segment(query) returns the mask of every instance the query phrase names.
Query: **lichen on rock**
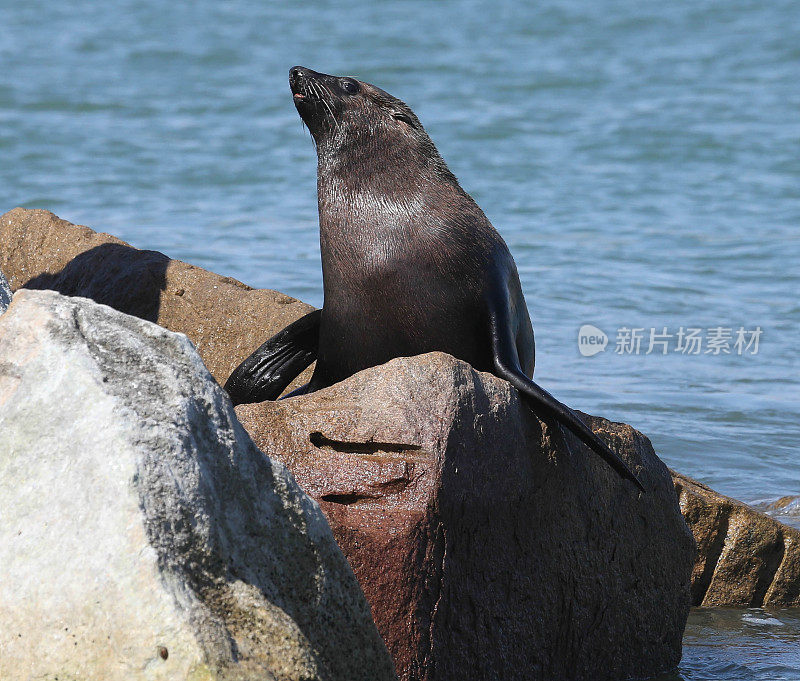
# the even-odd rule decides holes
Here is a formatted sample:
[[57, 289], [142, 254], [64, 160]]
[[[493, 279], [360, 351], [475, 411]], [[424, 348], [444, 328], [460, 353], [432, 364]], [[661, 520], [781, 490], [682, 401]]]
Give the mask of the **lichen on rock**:
[[70, 678], [130, 681], [138, 679], [338, 680], [394, 678], [392, 663], [372, 621], [366, 601], [317, 504], [306, 496], [283, 465], [262, 455], [238, 422], [228, 398], [213, 380], [187, 337], [87, 300], [45, 291], [20, 291], [0, 321], [0, 627], [0, 679]]

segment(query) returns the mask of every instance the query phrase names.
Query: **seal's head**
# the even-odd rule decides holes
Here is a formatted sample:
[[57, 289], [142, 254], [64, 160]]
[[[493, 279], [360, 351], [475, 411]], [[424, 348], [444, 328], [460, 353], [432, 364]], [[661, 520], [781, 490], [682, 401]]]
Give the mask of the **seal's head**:
[[289, 81], [295, 105], [301, 117], [317, 141], [344, 125], [357, 129], [363, 128], [375, 132], [380, 128], [386, 131], [408, 132], [423, 129], [415, 114], [405, 103], [373, 85], [348, 77], [335, 76], [319, 73], [305, 67], [295, 66], [289, 71]]
[[405, 103], [373, 85], [348, 77], [323, 74], [301, 66], [295, 66], [289, 70], [289, 82], [296, 108], [313, 136], [320, 157], [353, 160], [353, 156], [377, 158], [382, 157], [388, 162], [390, 156], [402, 154], [405, 166], [414, 165], [415, 155], [422, 166], [439, 165], [446, 170], [435, 147], [415, 114]]

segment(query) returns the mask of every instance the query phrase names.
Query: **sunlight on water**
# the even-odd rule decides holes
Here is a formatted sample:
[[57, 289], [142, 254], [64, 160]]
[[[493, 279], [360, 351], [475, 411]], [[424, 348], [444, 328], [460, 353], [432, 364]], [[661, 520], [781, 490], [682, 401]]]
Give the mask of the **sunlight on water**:
[[768, 679], [772, 681], [796, 681], [800, 676], [800, 610], [763, 611], [759, 610], [694, 609], [691, 614], [684, 639], [684, 654], [680, 669], [681, 677], [686, 681], [740, 681], [754, 679]]

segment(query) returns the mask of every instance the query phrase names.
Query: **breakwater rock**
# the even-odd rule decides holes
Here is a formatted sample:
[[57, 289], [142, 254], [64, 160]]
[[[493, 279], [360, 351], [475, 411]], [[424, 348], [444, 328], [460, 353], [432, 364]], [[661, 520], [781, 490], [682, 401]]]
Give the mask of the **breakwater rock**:
[[689, 577], [694, 557], [694, 541], [680, 514], [670, 475], [644, 436], [626, 425], [584, 415], [591, 427], [615, 448], [642, 480], [648, 492], [641, 494], [571, 436], [552, 431], [531, 413], [508, 383], [444, 354], [401, 358], [360, 373], [323, 391], [283, 401], [237, 406], [238, 417], [264, 452], [285, 462], [303, 488], [320, 503], [371, 604], [376, 623], [393, 656], [400, 679], [619, 679], [631, 675], [647, 676], [676, 666], [680, 658], [682, 635], [689, 607]]
[[236, 419], [230, 401], [211, 377], [187, 337], [82, 298], [68, 298], [51, 291], [21, 291], [0, 321], [0, 665], [0, 679], [248, 681], [370, 681], [395, 678], [392, 662], [372, 621], [367, 603], [317, 504], [303, 493], [282, 463], [264, 457]]
[[[87, 297], [118, 310], [156, 323], [173, 331], [184, 333], [191, 339], [214, 378], [222, 385], [235, 367], [269, 337], [314, 308], [276, 291], [252, 288], [237, 281], [168, 257], [160, 252], [136, 249], [116, 237], [67, 222], [48, 211], [16, 208], [0, 217], [0, 271], [4, 272], [14, 290], [20, 288], [56, 290], [65, 295]], [[309, 380], [310, 370], [291, 385], [289, 390]]]
[[692, 574], [692, 604], [698, 606], [772, 607], [800, 607], [800, 530], [786, 525], [736, 500], [717, 493], [705, 485], [673, 471], [674, 484], [679, 495], [682, 512], [696, 539], [698, 546], [698, 555]]
[[[470, 545], [480, 546], [497, 502], [507, 523], [500, 533], [526, 520], [514, 519], [498, 481], [490, 476], [474, 493], [454, 487], [436, 471], [450, 470], [439, 457], [467, 457], [476, 466], [520, 456], [525, 443], [514, 440], [511, 454], [482, 435], [487, 427], [497, 442], [505, 442], [497, 418], [508, 418], [509, 438], [533, 438], [526, 451], [535, 460], [549, 457], [553, 466], [590, 466], [590, 481], [575, 482], [586, 495], [565, 496], [557, 506], [575, 523], [570, 505], [576, 501], [585, 518], [605, 518], [599, 510], [605, 503], [614, 514], [616, 493], [601, 485], [600, 502], [589, 487], [606, 475], [600, 462], [567, 436], [568, 447], [513, 403], [513, 394], [502, 397], [493, 377], [472, 372], [452, 359], [432, 354], [427, 359], [399, 360], [344, 383], [358, 400], [349, 405], [339, 387], [279, 404], [239, 407], [240, 415], [255, 438], [270, 448], [266, 423], [283, 423], [289, 431], [273, 435], [273, 442], [285, 441], [287, 449], [272, 452], [287, 463], [310, 494], [318, 499], [369, 597], [377, 621], [405, 678], [435, 678], [435, 662], [444, 649], [437, 636], [458, 636], [459, 620], [443, 619], [459, 613], [458, 607], [427, 606], [439, 583], [432, 568], [442, 541], [432, 531], [420, 535], [420, 570], [415, 573], [399, 557], [410, 545], [410, 535], [397, 535], [424, 514], [459, 503], [472, 518], [481, 517]], [[83, 295], [189, 335], [217, 381], [223, 384], [234, 367], [267, 338], [312, 308], [275, 291], [259, 290], [150, 251], [140, 251], [111, 236], [70, 224], [45, 211], [14, 209], [0, 218], [0, 266], [14, 287], [54, 288], [68, 295]], [[797, 593], [787, 586], [800, 567], [795, 534], [788, 528], [673, 472], [682, 512], [699, 546], [692, 571], [691, 596], [694, 604], [797, 606]], [[481, 573], [449, 572], [450, 577], [463, 576], [462, 590], [497, 594], [495, 628], [483, 622], [485, 637], [499, 646], [509, 609], [506, 587], [486, 565]], [[628, 426], [586, 416], [604, 437], [612, 437], [637, 468], [652, 456], [647, 439]], [[364, 424], [381, 420], [379, 405], [362, 392], [370, 379], [395, 414], [410, 413], [419, 421], [403, 429], [388, 422], [372, 436]], [[556, 587], [530, 580], [530, 593], [557, 589], [562, 599], [575, 573], [568, 559]], [[588, 529], [569, 541], [596, 543], [605, 551], [607, 542], [622, 543], [622, 535], [609, 540], [609, 526], [601, 524], [599, 535]], [[425, 371], [453, 402], [450, 407], [408, 376]], [[581, 618], [564, 605], [560, 611], [536, 611], [540, 630], [554, 619], [568, 621]], [[662, 513], [674, 513], [677, 500], [661, 487], [663, 471], [655, 474], [657, 497], [666, 503]], [[562, 487], [576, 473], [560, 469], [560, 484], [548, 474], [530, 485]], [[382, 504], [388, 509], [404, 507], [409, 511], [386, 510], [382, 519], [387, 535], [380, 535], [381, 523], [359, 527], [356, 521], [381, 518], [375, 509]], [[568, 627], [560, 635], [578, 651], [590, 641]], [[534, 508], [521, 504], [521, 508], [532, 523], [540, 522]], [[453, 536], [466, 543], [469, 532], [463, 522]], [[567, 663], [576, 674], [581, 662], [579, 651]], [[519, 488], [520, 480], [503, 476], [510, 491]], [[414, 463], [417, 477], [410, 481], [405, 462]], [[682, 538], [673, 563], [684, 561]], [[320, 409], [316, 426], [305, 412]], [[556, 531], [542, 526], [537, 531], [558, 538]], [[406, 576], [391, 589], [392, 579], [400, 573]], [[392, 396], [377, 384], [394, 385]], [[496, 551], [501, 564], [508, 547]], [[487, 500], [491, 484], [498, 498]], [[652, 463], [650, 472], [661, 471], [660, 464]], [[435, 613], [427, 634], [422, 629]], [[384, 540], [389, 535], [399, 537], [395, 543]], [[292, 385], [307, 381], [307, 372]], [[375, 468], [368, 476], [362, 467]], [[523, 600], [532, 610], [535, 602]]]

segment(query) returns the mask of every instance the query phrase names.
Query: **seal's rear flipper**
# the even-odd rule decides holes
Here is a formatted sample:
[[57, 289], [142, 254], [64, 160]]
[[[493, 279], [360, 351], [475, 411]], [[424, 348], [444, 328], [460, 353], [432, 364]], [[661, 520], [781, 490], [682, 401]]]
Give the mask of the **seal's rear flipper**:
[[518, 389], [530, 404], [534, 412], [553, 419], [564, 426], [577, 436], [580, 440], [605, 460], [621, 477], [631, 480], [644, 492], [644, 487], [636, 475], [628, 468], [627, 464], [600, 439], [580, 418], [572, 409], [560, 402], [546, 391], [525, 376], [508, 371], [503, 377]]
[[631, 480], [644, 492], [644, 487], [638, 478], [621, 458], [606, 445], [570, 408], [559, 401], [535, 383], [523, 373], [520, 367], [510, 314], [510, 307], [506, 301], [490, 301], [489, 317], [495, 373], [513, 385], [531, 405], [533, 411], [539, 415], [552, 418], [570, 430], [584, 443], [605, 460], [621, 477]]
[[296, 377], [317, 358], [321, 310], [315, 310], [294, 322], [264, 343], [237, 367], [228, 379], [224, 387], [235, 405], [251, 403], [277, 399], [291, 382]]

